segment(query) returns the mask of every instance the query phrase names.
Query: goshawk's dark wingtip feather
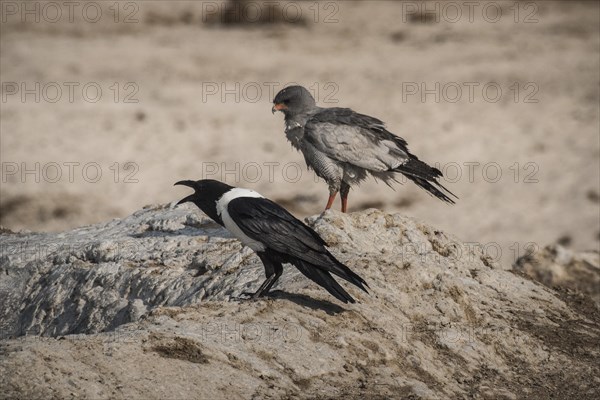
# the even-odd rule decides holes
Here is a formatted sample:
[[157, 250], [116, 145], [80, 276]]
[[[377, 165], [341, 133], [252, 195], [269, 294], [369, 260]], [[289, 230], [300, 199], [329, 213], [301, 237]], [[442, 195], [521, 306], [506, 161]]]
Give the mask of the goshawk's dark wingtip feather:
[[411, 180], [418, 186], [425, 190], [430, 194], [435, 197], [447, 203], [451, 204], [455, 204], [455, 201], [449, 196], [453, 196], [454, 198], [458, 199], [458, 197], [447, 189], [436, 180], [432, 182], [419, 178], [413, 176], [407, 175], [407, 177]]
[[[449, 195], [453, 197], [458, 200], [459, 198], [454, 193], [449, 190], [444, 186], [436, 180], [434, 184]], [[455, 201], [443, 193], [446, 199], [445, 200], [443, 199], [445, 201], [451, 204], [455, 204]]]
[[450, 204], [455, 204], [455, 202], [450, 196], [459, 199], [456, 195], [442, 185], [438, 179], [444, 176], [439, 169], [430, 166], [416, 157], [411, 155], [412, 158], [398, 167], [393, 171], [401, 173], [420, 187], [439, 199]]

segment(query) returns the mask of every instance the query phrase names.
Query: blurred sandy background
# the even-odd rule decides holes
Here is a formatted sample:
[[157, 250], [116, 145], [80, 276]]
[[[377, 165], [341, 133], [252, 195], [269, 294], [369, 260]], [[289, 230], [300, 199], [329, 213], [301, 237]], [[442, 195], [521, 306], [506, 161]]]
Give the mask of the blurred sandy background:
[[[447, 206], [409, 183], [392, 190], [371, 180], [350, 192], [351, 210], [375, 207], [412, 216], [487, 247], [492, 258], [500, 247], [507, 267], [529, 242], [541, 246], [558, 241], [577, 249], [598, 248], [600, 237], [600, 150], [599, 141], [600, 65], [599, 2], [478, 2], [471, 11], [463, 7], [461, 17], [443, 2], [350, 1], [344, 2], [270, 2], [246, 2], [230, 13], [223, 2], [178, 1], [96, 2], [83, 2], [73, 10], [74, 22], [69, 22], [68, 7], [61, 7], [61, 18], [43, 2], [2, 2], [2, 23], [0, 34], [2, 97], [0, 117], [2, 175], [0, 201], [1, 226], [13, 230], [58, 231], [127, 215], [148, 204], [178, 201], [187, 191], [171, 186], [179, 179], [215, 178], [254, 189], [290, 208], [299, 218], [321, 212], [327, 199], [327, 187], [307, 171], [301, 154], [293, 151], [283, 134], [283, 115], [271, 115], [272, 93], [295, 81], [313, 90], [320, 105], [349, 107], [385, 120], [390, 130], [406, 139], [414, 153], [432, 165], [436, 163], [449, 175], [445, 185], [461, 198], [455, 206]], [[422, 85], [433, 91], [422, 99]], [[25, 6], [41, 17], [22, 13]], [[474, 87], [471, 100], [466, 82]]]

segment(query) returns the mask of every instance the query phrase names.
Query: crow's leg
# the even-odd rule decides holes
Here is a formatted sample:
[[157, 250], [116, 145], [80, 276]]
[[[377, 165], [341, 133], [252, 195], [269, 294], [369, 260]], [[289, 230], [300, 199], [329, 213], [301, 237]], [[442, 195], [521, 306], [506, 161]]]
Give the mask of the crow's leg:
[[265, 269], [265, 274], [267, 278], [256, 292], [251, 294], [251, 297], [255, 299], [264, 296], [270, 289], [274, 285], [281, 275], [283, 271], [283, 267], [281, 263], [272, 259], [268, 254], [264, 253], [257, 253], [263, 264]]
[[342, 213], [346, 213], [347, 211], [347, 203], [348, 195], [350, 190], [350, 186], [346, 182], [342, 182], [341, 185], [340, 193], [341, 201], [341, 209]]

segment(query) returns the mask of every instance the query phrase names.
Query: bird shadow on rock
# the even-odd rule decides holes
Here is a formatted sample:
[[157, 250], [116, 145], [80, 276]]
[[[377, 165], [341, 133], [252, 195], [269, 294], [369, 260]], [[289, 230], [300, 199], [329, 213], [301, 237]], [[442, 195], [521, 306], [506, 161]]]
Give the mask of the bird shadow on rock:
[[347, 309], [326, 300], [319, 300], [303, 294], [291, 293], [280, 290], [274, 290], [265, 295], [265, 297], [276, 299], [284, 299], [292, 302], [304, 307], [307, 307], [314, 310], [320, 310], [325, 311], [329, 315], [336, 315], [345, 312]]

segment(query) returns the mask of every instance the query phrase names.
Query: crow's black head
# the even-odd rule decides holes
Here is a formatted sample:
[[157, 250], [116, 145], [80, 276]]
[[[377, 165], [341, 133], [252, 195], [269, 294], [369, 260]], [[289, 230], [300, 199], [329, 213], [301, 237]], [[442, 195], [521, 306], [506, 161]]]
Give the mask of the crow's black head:
[[273, 114], [277, 111], [282, 111], [286, 116], [300, 114], [312, 110], [316, 105], [315, 100], [308, 90], [301, 86], [290, 86], [281, 90], [275, 97], [273, 101], [274, 105], [272, 109]]
[[179, 185], [187, 186], [194, 189], [194, 193], [180, 200], [177, 205], [188, 202], [192, 202], [198, 207], [207, 215], [212, 219], [222, 225], [222, 221], [217, 213], [216, 206], [216, 202], [227, 192], [233, 188], [233, 187], [219, 181], [206, 179], [196, 181], [188, 180], [180, 181], [174, 184]]

